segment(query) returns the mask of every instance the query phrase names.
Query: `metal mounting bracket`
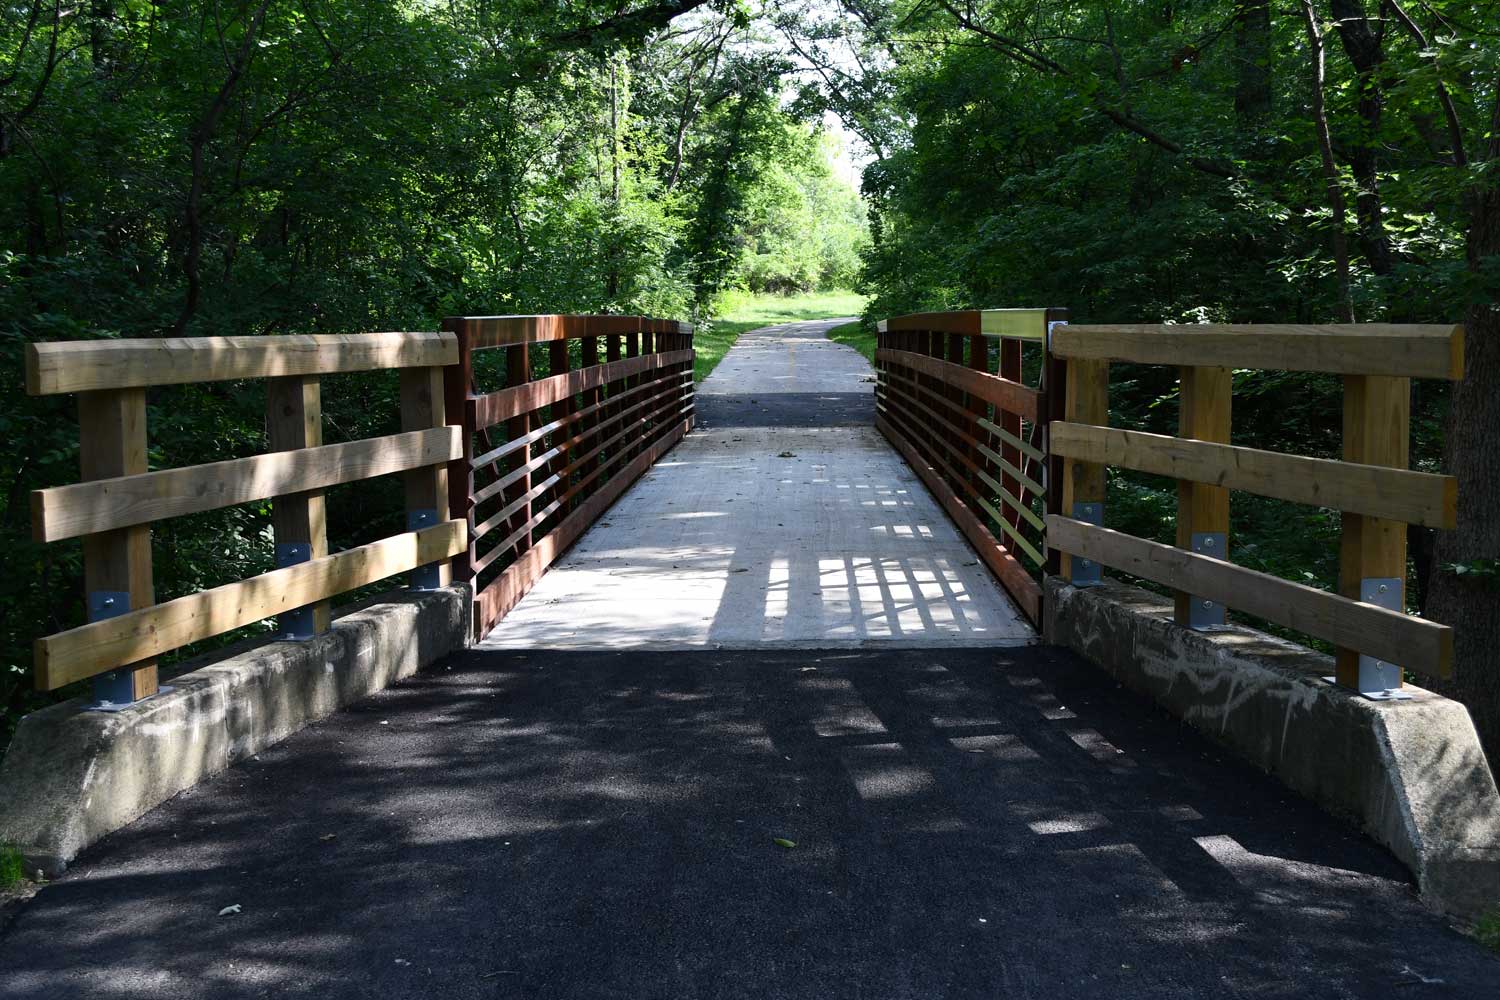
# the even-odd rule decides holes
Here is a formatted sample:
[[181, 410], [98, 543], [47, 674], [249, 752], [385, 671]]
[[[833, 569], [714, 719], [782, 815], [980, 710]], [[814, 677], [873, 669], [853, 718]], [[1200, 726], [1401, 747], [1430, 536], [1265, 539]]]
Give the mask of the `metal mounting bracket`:
[[[1360, 654], [1358, 668], [1358, 693], [1372, 700], [1410, 700], [1412, 696], [1401, 690], [1402, 672], [1401, 666], [1364, 654]], [[1399, 578], [1366, 578], [1361, 581], [1360, 600], [1392, 611], [1403, 612], [1403, 584]]]
[[[1189, 627], [1196, 630], [1223, 628], [1226, 623], [1225, 608], [1221, 603], [1195, 595], [1189, 595]], [[1191, 551], [1197, 554], [1225, 560], [1227, 551], [1227, 532], [1193, 532], [1191, 538]]]
[[[280, 614], [277, 619], [281, 639], [289, 640], [304, 640], [312, 638], [315, 634], [315, 623], [314, 608], [309, 605]], [[306, 542], [278, 543], [275, 548], [276, 567], [281, 568], [310, 561], [311, 557], [311, 544]]]
[[[88, 708], [92, 711], [117, 712], [122, 710], [139, 700], [134, 697], [133, 671], [130, 667], [124, 667], [95, 676], [92, 681], [94, 702]], [[94, 591], [87, 594], [87, 609], [89, 622], [96, 622], [121, 616], [131, 611], [129, 591]], [[168, 693], [174, 689], [169, 686], [158, 686], [156, 694]]]
[[[408, 588], [415, 591], [427, 591], [439, 589], [441, 580], [440, 571], [441, 563], [434, 562], [418, 567], [411, 571]], [[414, 531], [434, 526], [438, 523], [437, 513], [435, 509], [418, 509], [407, 512], [407, 530]]]
[[[1093, 586], [1103, 583], [1102, 567], [1097, 561], [1075, 555], [1070, 557], [1070, 583], [1075, 586]], [[1103, 502], [1074, 502], [1072, 516], [1076, 520], [1098, 526], [1103, 526]]]

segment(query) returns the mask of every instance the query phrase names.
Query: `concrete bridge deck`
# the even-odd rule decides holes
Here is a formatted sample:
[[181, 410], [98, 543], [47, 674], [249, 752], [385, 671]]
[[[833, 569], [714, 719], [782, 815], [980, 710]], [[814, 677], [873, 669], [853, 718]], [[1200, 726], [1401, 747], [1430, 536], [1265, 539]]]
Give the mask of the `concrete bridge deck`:
[[[798, 502], [815, 518], [796, 546], [749, 549], [751, 534], [679, 577], [665, 550], [693, 546], [692, 519], [658, 516], [683, 495], [660, 482], [723, 482], [707, 442], [729, 452], [758, 411], [852, 425], [864, 389], [822, 386], [832, 367], [805, 374], [816, 329], [749, 337], [725, 365], [781, 353], [798, 365], [752, 373], [796, 384], [783, 393], [705, 391], [702, 429], [610, 514], [609, 523], [550, 574], [494, 640], [320, 722], [182, 794], [89, 851], [0, 930], [0, 998], [430, 997], [645, 998], [962, 998], [1481, 997], [1494, 995], [1500, 962], [1423, 909], [1392, 856], [1066, 653], [1032, 643], [992, 584], [947, 545], [945, 523], [902, 469], [875, 452], [865, 473], [829, 446], [829, 475], [788, 475], [779, 499], [736, 471], [757, 517]], [[929, 560], [935, 587], [895, 592], [899, 576], [825, 584], [824, 559]], [[756, 633], [745, 616], [681, 615], [677, 603], [713, 604], [744, 595], [763, 619], [783, 593], [788, 613]], [[551, 617], [547, 585], [570, 573], [580, 586], [596, 573], [588, 614]], [[594, 630], [622, 629], [619, 650], [518, 648], [524, 619], [559, 647], [592, 645]], [[863, 537], [858, 554], [834, 524], [914, 529], [887, 555]], [[844, 504], [832, 487], [861, 477], [900, 501]], [[645, 547], [665, 556], [638, 573], [605, 578]], [[796, 451], [795, 430], [781, 427], [756, 447]], [[925, 628], [924, 648], [900, 648]]]

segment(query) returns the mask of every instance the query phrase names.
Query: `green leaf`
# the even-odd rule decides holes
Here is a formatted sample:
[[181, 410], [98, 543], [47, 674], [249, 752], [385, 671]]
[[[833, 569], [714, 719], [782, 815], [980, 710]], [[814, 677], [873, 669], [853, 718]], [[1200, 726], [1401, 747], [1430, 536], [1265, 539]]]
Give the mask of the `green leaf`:
[[797, 846], [796, 842], [786, 838], [781, 837], [773, 838], [773, 843], [785, 849], [792, 849]]

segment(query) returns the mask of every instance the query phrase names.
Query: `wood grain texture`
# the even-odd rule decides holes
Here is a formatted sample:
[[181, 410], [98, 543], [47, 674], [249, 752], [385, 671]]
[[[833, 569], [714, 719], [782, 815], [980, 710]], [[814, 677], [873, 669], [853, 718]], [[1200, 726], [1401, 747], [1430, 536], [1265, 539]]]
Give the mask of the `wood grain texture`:
[[1451, 529], [1456, 521], [1456, 481], [1453, 477], [1378, 466], [1283, 454], [1235, 446], [1186, 441], [1172, 436], [1062, 422], [1051, 424], [1052, 445], [1056, 454], [1137, 471], [1212, 484], [1268, 497], [1442, 529]]
[[246, 458], [105, 479], [32, 492], [33, 537], [39, 542], [50, 542], [315, 489], [421, 468], [461, 456], [458, 427], [443, 427], [300, 450], [270, 453]]
[[[1062, 412], [1066, 421], [1101, 426], [1108, 426], [1108, 400], [1109, 366], [1107, 362], [1091, 360], [1071, 360], [1065, 363]], [[1071, 516], [1077, 503], [1103, 503], [1106, 493], [1105, 465], [1073, 459], [1062, 461], [1062, 483], [1059, 493], [1060, 510]], [[1063, 549], [1059, 561], [1059, 573], [1066, 578], [1072, 578], [1071, 555]], [[1053, 453], [1058, 453], [1054, 442], [1048, 445]]]
[[1436, 378], [1455, 380], [1463, 376], [1463, 330], [1462, 326], [1363, 324], [1339, 325], [1253, 325], [1185, 324], [1181, 325], [1072, 325], [1057, 327], [1051, 339], [1053, 353], [1064, 358], [1160, 364]]
[[[417, 511], [432, 511], [432, 524], [450, 520], [447, 461], [461, 453], [461, 427], [446, 425], [445, 376], [443, 367], [402, 369], [400, 380], [401, 422], [403, 431], [419, 438], [424, 435], [439, 437], [446, 433], [450, 439], [448, 453], [434, 462], [408, 468], [403, 477], [406, 510], [409, 517]], [[445, 587], [452, 582], [452, 565], [446, 561], [438, 567], [437, 584]]]
[[[1232, 369], [1217, 367], [1182, 367], [1179, 376], [1179, 439], [1228, 445], [1231, 439], [1232, 395]], [[1230, 498], [1229, 489], [1215, 483], [1179, 478], [1177, 485], [1178, 499], [1176, 543], [1179, 548], [1191, 549], [1193, 535], [1199, 533], [1215, 533], [1225, 536], [1224, 550], [1211, 553], [1214, 557], [1228, 560]], [[1179, 590], [1174, 597], [1176, 622], [1184, 627], [1191, 624], [1191, 594]]]
[[1295, 630], [1393, 662], [1441, 675], [1452, 662], [1452, 630], [1445, 626], [1291, 582], [1233, 564], [1056, 515], [1047, 516], [1049, 545], [1072, 555], [1092, 559], [1117, 570], [1200, 595]]
[[36, 641], [34, 652], [39, 686], [46, 691], [136, 661], [151, 657], [305, 606], [461, 552], [466, 542], [464, 522], [455, 519], [417, 532], [408, 532], [317, 559], [66, 631]]
[[[321, 389], [318, 376], [281, 376], [267, 382], [267, 438], [270, 451], [288, 451], [320, 447], [322, 443]], [[277, 546], [306, 543], [312, 560], [327, 556], [326, 506], [325, 495], [321, 488], [277, 496], [272, 507], [272, 522]], [[331, 608], [326, 600], [313, 605], [313, 632], [325, 632], [331, 620]]]
[[457, 341], [450, 332], [386, 332], [362, 334], [176, 338], [78, 341], [28, 344], [26, 350], [27, 393], [38, 395], [195, 382], [319, 374], [454, 364], [458, 361]]
[[[122, 390], [85, 392], [79, 396], [80, 472], [85, 481], [143, 473], [148, 468], [146, 392], [141, 387]], [[147, 608], [155, 603], [152, 563], [151, 531], [149, 525], [135, 525], [88, 536], [83, 541], [85, 588], [89, 594], [104, 591], [127, 592], [131, 609]], [[139, 662], [126, 661], [131, 667], [132, 699], [144, 698], [158, 691], [158, 670], [154, 659], [141, 658]], [[44, 673], [38, 665], [34, 670], [37, 687], [44, 690]]]
[[[1409, 463], [1411, 381], [1406, 378], [1348, 376], [1344, 381], [1343, 455], [1348, 461], [1406, 471]], [[1341, 519], [1339, 593], [1352, 599], [1359, 599], [1364, 578], [1386, 578], [1398, 581], [1400, 607], [1404, 607], [1407, 570], [1407, 534], [1405, 524], [1395, 520], [1345, 512]], [[1358, 687], [1360, 648], [1342, 643], [1336, 651], [1336, 675], [1341, 686]], [[1405, 660], [1381, 656], [1389, 662], [1405, 667], [1414, 666]]]

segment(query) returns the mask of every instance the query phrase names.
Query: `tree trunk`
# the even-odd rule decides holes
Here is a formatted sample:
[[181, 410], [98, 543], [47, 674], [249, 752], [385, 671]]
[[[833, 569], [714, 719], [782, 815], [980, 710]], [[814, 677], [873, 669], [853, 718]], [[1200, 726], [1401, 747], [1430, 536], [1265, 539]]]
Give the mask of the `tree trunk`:
[[[1441, 691], [1467, 705], [1493, 767], [1500, 759], [1500, 670], [1495, 659], [1500, 648], [1500, 582], [1494, 575], [1455, 574], [1444, 567], [1479, 560], [1500, 560], [1500, 519], [1493, 507], [1500, 494], [1500, 411], [1500, 308], [1477, 301], [1466, 312], [1466, 377], [1454, 387], [1446, 440], [1445, 466], [1458, 480], [1458, 515], [1456, 531], [1439, 532], [1429, 585], [1431, 617], [1455, 628], [1454, 677], [1440, 686]], [[1467, 250], [1470, 273], [1477, 273], [1483, 258], [1500, 255], [1500, 188], [1493, 184], [1472, 196], [1472, 218]], [[1493, 128], [1500, 127], [1499, 110]]]
[[1344, 51], [1357, 72], [1358, 101], [1357, 108], [1361, 123], [1361, 133], [1348, 148], [1347, 159], [1358, 186], [1355, 209], [1358, 222], [1361, 248], [1373, 272], [1378, 275], [1390, 275], [1392, 268], [1389, 240], [1383, 229], [1383, 206], [1379, 188], [1379, 152], [1383, 109], [1383, 33], [1372, 28], [1364, 9], [1364, 0], [1330, 0], [1330, 7]]
[[1325, 54], [1323, 36], [1311, 0], [1302, 0], [1313, 71], [1312, 90], [1313, 118], [1321, 152], [1322, 164], [1332, 214], [1331, 233], [1340, 298], [1341, 320], [1350, 323], [1355, 322], [1346, 223], [1346, 208], [1337, 167], [1334, 157], [1324, 98], [1325, 74]]
[[1237, 74], [1234, 107], [1242, 133], [1253, 134], [1266, 122], [1272, 109], [1271, 70], [1271, 26], [1269, 0], [1237, 0], [1234, 36], [1235, 65]]

